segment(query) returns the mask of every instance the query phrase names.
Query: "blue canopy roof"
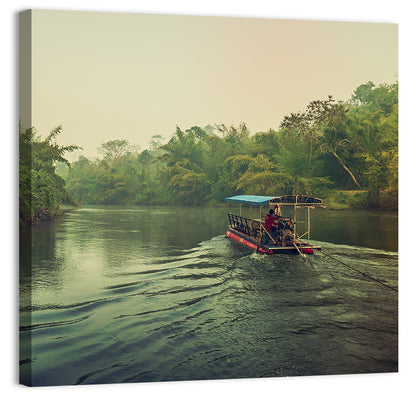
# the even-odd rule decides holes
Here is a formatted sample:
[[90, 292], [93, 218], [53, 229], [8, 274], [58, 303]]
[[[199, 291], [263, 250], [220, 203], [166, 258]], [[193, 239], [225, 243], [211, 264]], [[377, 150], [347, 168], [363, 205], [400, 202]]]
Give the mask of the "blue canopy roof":
[[323, 207], [325, 206], [322, 200], [311, 196], [303, 195], [286, 195], [275, 197], [277, 196], [269, 196], [247, 195], [239, 195], [226, 198], [225, 197], [225, 201], [235, 202], [240, 203], [259, 206], [264, 205], [273, 204], [271, 205], [300, 206], [306, 206]]
[[241, 203], [252, 205], [256, 205], [260, 206], [263, 205], [267, 205], [271, 199], [277, 198], [278, 197], [270, 196], [269, 196], [247, 195], [240, 195], [236, 196], [225, 198], [225, 202], [226, 201]]

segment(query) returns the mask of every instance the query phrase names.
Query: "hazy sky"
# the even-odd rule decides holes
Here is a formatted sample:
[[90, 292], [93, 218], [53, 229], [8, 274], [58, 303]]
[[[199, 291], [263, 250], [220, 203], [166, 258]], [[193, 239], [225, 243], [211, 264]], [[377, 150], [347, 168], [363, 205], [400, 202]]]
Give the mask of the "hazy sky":
[[102, 143], [112, 139], [123, 138], [143, 149], [147, 148], [152, 135], [161, 134], [168, 140], [178, 125], [181, 129], [220, 123], [237, 125], [244, 120], [252, 133], [277, 129], [284, 115], [304, 109], [309, 101], [333, 95], [335, 99], [346, 100], [360, 84], [371, 80], [377, 85], [381, 83], [392, 83], [398, 80], [398, 41], [396, 24], [288, 20], [220, 17], [157, 15], [34, 10], [32, 22], [32, 123], [43, 136], [58, 125], [63, 125], [64, 131], [59, 140], [59, 144], [75, 144], [84, 147], [83, 154], [89, 157], [96, 155], [96, 148]]

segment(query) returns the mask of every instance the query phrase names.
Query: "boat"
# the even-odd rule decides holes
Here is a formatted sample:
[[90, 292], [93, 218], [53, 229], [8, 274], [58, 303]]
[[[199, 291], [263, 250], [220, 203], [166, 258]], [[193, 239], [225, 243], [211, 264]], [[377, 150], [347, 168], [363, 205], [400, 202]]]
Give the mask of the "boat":
[[[324, 208], [325, 204], [321, 199], [306, 195], [261, 196], [257, 195], [239, 195], [230, 197], [224, 199], [229, 202], [240, 203], [240, 211], [239, 215], [228, 212], [229, 225], [226, 232], [226, 237], [238, 243], [254, 250], [258, 253], [265, 254], [299, 254], [303, 256], [321, 250], [321, 246], [315, 246], [310, 243], [310, 210], [317, 208]], [[296, 227], [296, 218], [297, 210], [306, 208], [308, 212], [307, 217], [307, 230], [302, 235], [298, 235]], [[265, 226], [265, 212], [269, 213], [272, 208], [275, 221], [275, 229], [271, 229], [267, 230]], [[282, 208], [293, 207], [294, 218], [282, 216]], [[242, 205], [250, 205], [250, 217], [246, 217], [242, 216]], [[257, 218], [252, 217], [253, 207], [259, 207], [259, 214]], [[307, 242], [300, 239], [307, 237]], [[265, 205], [269, 208], [264, 210]]]

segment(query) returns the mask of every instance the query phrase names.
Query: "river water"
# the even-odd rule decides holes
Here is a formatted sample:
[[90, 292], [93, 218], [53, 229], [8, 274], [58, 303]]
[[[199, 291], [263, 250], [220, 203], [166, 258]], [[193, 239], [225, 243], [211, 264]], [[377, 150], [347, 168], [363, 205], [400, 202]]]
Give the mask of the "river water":
[[[397, 213], [390, 212], [312, 210], [312, 240], [322, 246], [324, 252], [308, 256], [307, 263], [299, 256], [260, 256], [224, 237], [229, 208], [121, 207], [98, 206], [84, 208], [67, 213], [59, 219], [32, 231], [32, 243], [21, 244], [20, 299], [20, 381], [33, 386], [212, 379], [394, 372], [398, 370], [398, 293], [390, 288], [398, 289]], [[305, 225], [305, 213], [298, 218], [298, 233]], [[364, 272], [381, 283], [359, 273]], [[28, 235], [20, 235], [23, 242]]]

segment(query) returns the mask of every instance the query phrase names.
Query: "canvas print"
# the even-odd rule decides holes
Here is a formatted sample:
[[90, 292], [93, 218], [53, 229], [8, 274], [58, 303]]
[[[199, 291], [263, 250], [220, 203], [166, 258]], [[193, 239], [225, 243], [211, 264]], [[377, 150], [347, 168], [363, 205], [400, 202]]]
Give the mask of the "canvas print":
[[396, 24], [379, 23], [41, 10], [26, 10], [19, 15], [19, 163], [20, 255], [19, 322], [20, 383], [30, 386], [46, 386], [380, 373], [398, 372], [398, 28]]

